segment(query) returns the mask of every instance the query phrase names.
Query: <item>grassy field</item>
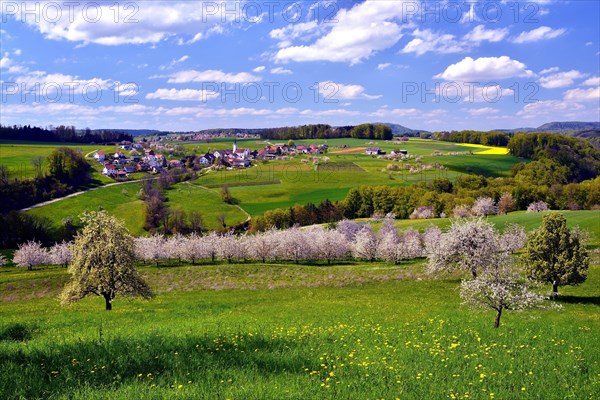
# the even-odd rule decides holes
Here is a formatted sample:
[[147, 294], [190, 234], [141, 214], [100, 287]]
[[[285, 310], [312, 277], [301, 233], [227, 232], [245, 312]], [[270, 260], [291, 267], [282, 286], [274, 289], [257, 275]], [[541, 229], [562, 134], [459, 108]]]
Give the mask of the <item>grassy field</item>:
[[[318, 203], [326, 199], [342, 200], [351, 188], [361, 185], [382, 185], [401, 186], [442, 177], [453, 179], [464, 173], [476, 173], [492, 176], [508, 176], [512, 166], [521, 160], [508, 155], [488, 154], [469, 154], [447, 155], [448, 152], [464, 152], [470, 149], [459, 144], [419, 139], [412, 139], [408, 142], [386, 141], [372, 141], [357, 139], [341, 139], [319, 140], [296, 140], [297, 144], [328, 143], [330, 153], [319, 157], [328, 157], [330, 162], [313, 165], [308, 156], [299, 156], [292, 159], [265, 162], [257, 161], [254, 166], [248, 169], [230, 171], [226, 170], [208, 173], [196, 181], [196, 185], [210, 188], [213, 193], [203, 192], [198, 196], [175, 195], [170, 202], [170, 206], [179, 206], [189, 211], [197, 207], [207, 215], [206, 221], [209, 227], [215, 223], [216, 216], [224, 210], [211, 208], [218, 204], [207, 200], [216, 196], [224, 184], [230, 185], [232, 194], [244, 211], [254, 216], [274, 208], [286, 208], [297, 204]], [[367, 156], [361, 149], [356, 153], [340, 154], [335, 151], [363, 148], [367, 146], [377, 146], [389, 152], [399, 148], [408, 150], [410, 154], [423, 157], [423, 163], [441, 163], [447, 170], [436, 169], [412, 174], [405, 170], [390, 172], [387, 168], [388, 164], [404, 164]], [[22, 167], [24, 176], [30, 176], [33, 172], [29, 161], [36, 155], [48, 155], [55, 146], [51, 144], [13, 143], [0, 143], [0, 162], [28, 164], [29, 169]], [[126, 196], [114, 196], [114, 190], [106, 193], [96, 192], [90, 197], [100, 200], [108, 211], [119, 213], [126, 210], [122, 217], [130, 221], [129, 227], [134, 232], [140, 232], [141, 222], [134, 222], [141, 214]], [[82, 210], [82, 204], [87, 204], [87, 196], [80, 199], [67, 199], [59, 206], [40, 208], [36, 213], [55, 219]], [[189, 142], [180, 142], [186, 150], [199, 154], [211, 150], [231, 147], [234, 139], [219, 139], [209, 143]], [[260, 148], [265, 146], [266, 141], [251, 139], [238, 141], [238, 147]], [[236, 209], [225, 212], [232, 223], [241, 222], [240, 215], [244, 213]], [[95, 183], [108, 183], [113, 181], [95, 172]], [[75, 145], [85, 153], [92, 152], [97, 147]], [[473, 148], [476, 152], [488, 149]], [[444, 155], [431, 155], [436, 151]], [[403, 163], [414, 164], [413, 160]], [[94, 207], [101, 205], [93, 203]]]
[[[600, 304], [600, 260], [597, 252], [587, 282], [577, 287], [561, 287], [563, 310], [538, 310], [504, 314], [500, 329], [493, 329], [493, 311], [474, 311], [461, 306], [457, 289], [460, 275], [433, 277], [424, 273], [421, 260], [395, 265], [380, 263], [346, 263], [335, 265], [231, 264], [143, 266], [139, 268], [158, 295], [152, 302], [117, 299], [114, 311], [104, 312], [102, 299], [91, 298], [69, 308], [61, 308], [55, 297], [68, 278], [64, 268], [48, 267], [30, 272], [10, 267], [0, 268], [0, 398], [113, 399], [145, 398], [342, 399], [436, 399], [443, 398], [596, 399], [600, 391], [600, 360], [598, 308]], [[600, 239], [599, 227], [592, 233], [595, 241]], [[576, 219], [578, 214], [567, 214], [569, 220]]]
[[[34, 215], [47, 217], [58, 227], [67, 216], [75, 219], [86, 210], [97, 210], [101, 208], [125, 221], [126, 226], [132, 234], [137, 236], [148, 234], [143, 228], [144, 223], [143, 202], [137, 198], [141, 185], [135, 182], [101, 188], [70, 198], [27, 211]], [[237, 207], [223, 203], [217, 192], [186, 183], [181, 183], [173, 186], [166, 194], [168, 207], [180, 208], [187, 212], [194, 210], [201, 212], [205, 229], [215, 229], [220, 228], [217, 218], [222, 212], [225, 216], [225, 223], [230, 226], [238, 224], [246, 220], [247, 215]]]
[[0, 141], [0, 165], [7, 165], [12, 177], [20, 179], [30, 178], [34, 176], [34, 170], [31, 162], [34, 158], [39, 156], [46, 157], [54, 150], [59, 147], [70, 147], [78, 149], [85, 155], [95, 151], [100, 150], [107, 152], [116, 151], [114, 146], [91, 145], [83, 144], [61, 143], [26, 142], [18, 141]]
[[223, 202], [219, 194], [212, 190], [188, 183], [180, 183], [166, 192], [167, 202], [167, 207], [180, 208], [187, 213], [194, 211], [199, 211], [202, 216], [204, 229], [216, 230], [222, 227], [217, 219], [222, 213], [225, 217], [225, 224], [228, 226], [236, 225], [246, 220], [249, 216], [238, 207]]
[[[412, 174], [405, 170], [391, 172], [386, 169], [390, 161], [372, 157], [363, 153], [337, 154], [335, 146], [339, 147], [345, 144], [351, 147], [365, 146], [370, 141], [354, 139], [335, 139], [331, 140], [296, 141], [298, 142], [315, 143], [326, 142], [330, 144], [330, 153], [319, 157], [328, 157], [330, 162], [316, 166], [306, 161], [308, 156], [299, 156], [290, 160], [261, 162], [249, 169], [230, 171], [223, 170], [203, 176], [198, 182], [202, 185], [216, 187], [227, 184], [231, 186], [231, 193], [238, 200], [241, 207], [253, 216], [274, 208], [285, 208], [309, 202], [318, 203], [326, 199], [335, 200], [343, 199], [351, 187], [362, 185], [384, 185], [397, 186], [408, 185], [421, 181], [430, 181], [436, 178], [445, 177], [452, 179], [466, 173], [475, 173], [491, 176], [508, 176], [513, 165], [522, 160], [508, 155], [493, 155], [483, 154], [430, 156], [435, 151], [465, 151], [465, 148], [452, 143], [415, 140], [398, 145], [391, 142], [386, 142], [378, 146], [389, 151], [398, 148], [408, 149], [411, 154], [427, 154], [422, 161], [426, 163], [440, 163], [449, 169], [445, 170], [436, 169]], [[244, 186], [240, 183], [264, 182], [277, 181], [276, 185], [272, 184]]]
[[[594, 210], [564, 211], [559, 211], [566, 217], [568, 225], [571, 229], [576, 226], [590, 233], [590, 238], [589, 245], [593, 247], [600, 247], [600, 211]], [[503, 230], [508, 224], [517, 224], [523, 226], [526, 231], [536, 229], [540, 224], [544, 215], [549, 212], [529, 213], [522, 211], [518, 211], [503, 215], [490, 216], [486, 218], [495, 225], [498, 229]], [[401, 229], [406, 229], [410, 227], [423, 231], [432, 224], [444, 229], [451, 225], [452, 219], [448, 218], [435, 218], [437, 219], [419, 220], [398, 220], [394, 223]], [[376, 227], [381, 224], [378, 222], [373, 222]], [[364, 218], [362, 221], [371, 221]]]

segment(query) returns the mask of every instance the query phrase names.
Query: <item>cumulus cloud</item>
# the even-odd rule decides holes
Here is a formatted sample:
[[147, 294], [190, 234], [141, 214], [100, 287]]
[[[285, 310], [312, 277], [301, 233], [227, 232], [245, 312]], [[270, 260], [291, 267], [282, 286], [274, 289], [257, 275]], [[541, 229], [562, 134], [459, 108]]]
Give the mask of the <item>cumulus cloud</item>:
[[202, 82], [219, 82], [235, 84], [236, 83], [247, 83], [260, 81], [262, 79], [247, 72], [233, 73], [226, 73], [220, 70], [207, 70], [203, 71], [191, 70], [184, 70], [172, 74], [168, 76], [168, 83], [179, 83]]
[[547, 26], [542, 26], [537, 28], [530, 31], [525, 31], [520, 33], [517, 37], [513, 39], [513, 42], [520, 44], [534, 42], [551, 39], [558, 37], [566, 33], [566, 29], [553, 29]]
[[557, 67], [553, 67], [545, 69], [544, 69], [538, 74], [543, 75], [554, 72], [558, 72], [559, 70], [559, 68]]
[[391, 66], [393, 64], [389, 63], [380, 63], [382, 64], [378, 64], [377, 69], [379, 70], [383, 70]]
[[429, 29], [415, 29], [412, 33], [414, 38], [404, 46], [401, 53], [414, 53], [418, 56], [422, 55], [428, 52], [432, 52], [444, 54], [464, 52], [468, 47], [468, 43], [458, 40], [454, 35], [435, 32]]
[[494, 42], [500, 42], [507, 36], [509, 32], [507, 28], [495, 29], [485, 29], [485, 25], [478, 25], [472, 30], [464, 36], [465, 40], [473, 42], [478, 43], [485, 41]]
[[[401, 16], [402, 8], [398, 2], [384, 1], [368, 1], [355, 5], [349, 9], [340, 9], [333, 19], [338, 21], [334, 24], [329, 24], [323, 29], [329, 29], [326, 33], [322, 34], [314, 43], [306, 45], [292, 45], [288, 43], [277, 51], [273, 57], [275, 61], [280, 62], [296, 61], [297, 62], [322, 61], [358, 63], [370, 57], [377, 52], [388, 48], [398, 42], [402, 36], [402, 27], [394, 20]], [[284, 33], [277, 32], [276, 35], [284, 36]]]
[[551, 116], [555, 118], [559, 115], [563, 117], [574, 117], [582, 114], [580, 113], [585, 110], [584, 106], [578, 103], [560, 100], [546, 100], [527, 104], [516, 114], [526, 119], [537, 118], [541, 116]]
[[362, 99], [373, 100], [383, 97], [380, 95], [370, 95], [365, 93], [365, 89], [362, 85], [336, 83], [332, 81], [326, 81], [318, 83], [318, 92], [327, 100], [341, 100]]
[[466, 57], [458, 63], [448, 66], [444, 72], [434, 76], [434, 78], [444, 79], [449, 81], [453, 80], [467, 82], [465, 81], [498, 80], [519, 77], [529, 77], [534, 75], [532, 71], [527, 69], [526, 65], [507, 56], [499, 57], [483, 57], [475, 59], [470, 57]]
[[185, 89], [170, 89], [162, 88], [155, 91], [146, 95], [146, 99], [155, 99], [179, 101], [206, 101], [218, 97], [220, 93], [213, 91], [207, 90]]
[[267, 68], [264, 66], [259, 66], [255, 68], [252, 71], [256, 73], [259, 73], [265, 70]]
[[[148, 2], [120, 3], [117, 8], [111, 3], [70, 2], [69, 8], [61, 8], [56, 18], [48, 18], [44, 13], [45, 8], [38, 5], [29, 7], [38, 15], [18, 13], [12, 16], [39, 31], [45, 38], [55, 40], [64, 40], [86, 44], [91, 43], [110, 46], [128, 44], [154, 44], [171, 37], [179, 37], [179, 44], [193, 44], [207, 35], [222, 33], [221, 18], [222, 12], [210, 13], [204, 3], [185, 1], [146, 1]], [[235, 0], [219, 2], [220, 8], [235, 9]], [[228, 14], [228, 20], [236, 17]], [[243, 12], [238, 5], [239, 14]]]
[[585, 89], [580, 88], [569, 90], [564, 93], [564, 100], [576, 102], [595, 101], [600, 101], [600, 87], [596, 86], [598, 87], [593, 87]]
[[582, 84], [582, 85], [587, 86], [600, 86], [600, 77], [595, 77], [585, 80]]
[[290, 75], [294, 73], [291, 70], [283, 68], [284, 67], [277, 67], [270, 70], [271, 75], [272, 74], [285, 75]]
[[544, 88], [551, 89], [555, 88], [559, 88], [573, 85], [575, 79], [579, 79], [584, 77], [587, 75], [575, 70], [570, 70], [572, 71], [555, 73], [550, 75], [544, 76], [540, 79], [540, 85]]

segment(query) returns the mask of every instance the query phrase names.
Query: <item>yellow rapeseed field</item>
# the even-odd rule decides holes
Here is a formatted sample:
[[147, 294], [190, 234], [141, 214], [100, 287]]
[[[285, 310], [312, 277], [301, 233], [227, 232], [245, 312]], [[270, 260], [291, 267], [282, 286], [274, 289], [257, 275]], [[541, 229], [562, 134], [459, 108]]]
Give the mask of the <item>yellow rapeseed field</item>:
[[502, 147], [498, 147], [488, 146], [477, 144], [471, 144], [461, 143], [463, 144], [458, 144], [459, 146], [470, 147], [481, 149], [484, 149], [480, 151], [474, 151], [475, 154], [490, 155], [507, 155], [509, 152], [507, 148]]

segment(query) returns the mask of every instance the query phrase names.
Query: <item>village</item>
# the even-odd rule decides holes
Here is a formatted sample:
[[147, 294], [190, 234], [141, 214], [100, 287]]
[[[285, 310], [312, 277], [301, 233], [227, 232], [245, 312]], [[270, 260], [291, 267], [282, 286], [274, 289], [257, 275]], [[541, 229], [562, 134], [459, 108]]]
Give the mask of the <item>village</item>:
[[[159, 152], [169, 152], [174, 150], [167, 145], [153, 142], [142, 142], [132, 143], [126, 141], [119, 143], [119, 149], [114, 153], [109, 153], [102, 151], [96, 151], [92, 156], [102, 167], [101, 174], [117, 180], [125, 180], [132, 174], [142, 172], [157, 174], [169, 169], [178, 168], [187, 168], [198, 170], [211, 167], [216, 168], [237, 169], [250, 167], [255, 160], [284, 160], [297, 155], [316, 155], [326, 153], [329, 147], [325, 144], [295, 145], [291, 143], [287, 144], [269, 144], [262, 149], [254, 150], [247, 148], [238, 148], [236, 139], [231, 149], [221, 149], [208, 152], [202, 155], [186, 156], [169, 159]], [[379, 148], [369, 148], [366, 154], [383, 154]]]

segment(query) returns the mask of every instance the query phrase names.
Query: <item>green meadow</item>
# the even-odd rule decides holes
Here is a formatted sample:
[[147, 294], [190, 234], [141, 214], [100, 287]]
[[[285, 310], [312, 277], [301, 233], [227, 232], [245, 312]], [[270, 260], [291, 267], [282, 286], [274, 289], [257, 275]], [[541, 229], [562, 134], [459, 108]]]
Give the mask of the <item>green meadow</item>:
[[47, 157], [54, 150], [59, 147], [70, 147], [79, 149], [85, 156], [98, 150], [109, 152], [115, 151], [116, 147], [112, 146], [93, 145], [66, 143], [50, 143], [19, 141], [0, 141], [0, 165], [4, 165], [8, 167], [12, 177], [19, 179], [34, 178], [34, 170], [31, 161], [36, 157]]
[[[228, 227], [243, 222], [247, 217], [246, 213], [255, 216], [272, 209], [292, 207], [296, 204], [319, 203], [326, 199], [333, 201], [343, 199], [351, 188], [362, 185], [380, 185], [401, 186], [442, 177], [453, 179], [465, 173], [480, 173], [492, 176], [506, 176], [510, 174], [510, 167], [521, 160], [508, 155], [485, 155], [477, 154], [432, 156], [433, 151], [453, 152], [457, 151], [464, 152], [466, 148], [452, 143], [415, 139], [403, 143], [385, 142], [374, 142], [359, 139], [299, 140], [297, 143], [329, 143], [329, 154], [318, 155], [322, 162], [315, 166], [309, 156], [304, 155], [285, 160], [255, 161], [253, 166], [247, 169], [210, 171], [191, 183], [179, 184], [167, 193], [169, 207], [200, 211], [204, 215], [205, 226], [210, 229], [218, 228], [217, 216], [224, 213]], [[32, 213], [45, 216], [58, 223], [68, 216], [74, 217], [86, 209], [94, 209], [101, 207], [125, 220], [128, 228], [135, 234], [142, 234], [143, 219], [141, 205], [136, 196], [139, 187], [134, 186], [104, 188], [36, 209]], [[447, 170], [435, 169], [412, 174], [405, 170], [388, 171], [388, 164], [415, 164], [414, 160], [403, 162], [393, 162], [366, 155], [361, 148], [372, 145], [377, 146], [388, 151], [399, 148], [408, 150], [411, 154], [423, 155], [423, 163], [439, 163], [446, 166]], [[226, 184], [239, 207], [235, 207], [222, 203], [219, 193]], [[206, 144], [184, 143], [184, 147], [206, 145], [228, 148], [234, 143], [232, 139], [222, 139]], [[265, 142], [253, 140], [238, 141], [240, 147], [251, 147], [248, 142], [262, 148]], [[356, 153], [334, 153], [348, 148], [355, 149]], [[328, 162], [323, 162], [324, 157], [330, 158]]]
[[[99, 188], [91, 191], [37, 208], [31, 209], [27, 213], [48, 218], [58, 228], [66, 218], [77, 219], [83, 212], [102, 209], [124, 221], [126, 226], [132, 234], [138, 236], [148, 234], [143, 228], [144, 222], [144, 202], [137, 197], [141, 188], [140, 183], [135, 182]], [[246, 220], [248, 216], [238, 207], [223, 202], [218, 192], [187, 183], [181, 183], [175, 185], [165, 193], [167, 200], [166, 205], [172, 208], [180, 208], [187, 212], [194, 211], [200, 211], [205, 229], [217, 229], [222, 227], [217, 219], [221, 213], [225, 215], [225, 223], [229, 226], [236, 225]]]
[[[68, 308], [60, 306], [56, 297], [69, 276], [63, 268], [51, 266], [29, 271], [12, 267], [0, 267], [0, 398], [103, 399], [108, 398], [289, 399], [495, 399], [596, 399], [600, 391], [600, 347], [596, 344], [600, 329], [600, 254], [596, 249], [587, 281], [578, 287], [560, 287], [562, 310], [547, 309], [504, 313], [500, 329], [493, 329], [494, 311], [474, 311], [461, 305], [457, 289], [461, 276], [457, 274], [431, 276], [423, 271], [423, 259], [394, 265], [383, 263], [345, 262], [330, 266], [319, 264], [211, 264], [189, 265], [173, 262], [158, 266], [138, 266], [157, 295], [153, 301], [116, 299], [113, 312], [103, 311], [103, 300], [94, 296]], [[521, 221], [529, 229], [537, 227], [540, 215], [516, 213], [491, 219], [498, 224]], [[591, 212], [565, 213], [570, 224], [583, 225], [597, 216]], [[588, 223], [592, 243], [600, 243], [600, 225]]]

